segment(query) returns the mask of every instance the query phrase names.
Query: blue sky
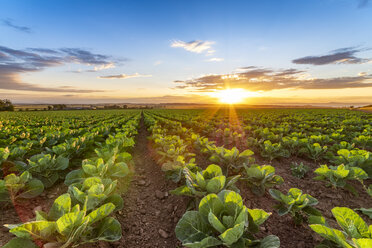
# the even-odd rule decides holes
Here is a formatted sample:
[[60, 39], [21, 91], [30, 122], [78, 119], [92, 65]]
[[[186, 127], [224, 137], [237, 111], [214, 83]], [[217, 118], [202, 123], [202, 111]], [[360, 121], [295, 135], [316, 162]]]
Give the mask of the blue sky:
[[[227, 85], [258, 93], [255, 97], [248, 99], [246, 103], [299, 103], [345, 101], [349, 103], [369, 103], [372, 95], [371, 69], [372, 47], [372, 3], [365, 0], [251, 1], [41, 1], [1, 0], [0, 5], [0, 98], [9, 98], [17, 102], [187, 102], [211, 102], [208, 92], [220, 90]], [[227, 75], [238, 75], [233, 82], [219, 79]], [[54, 53], [45, 53], [39, 49], [52, 49]], [[279, 74], [290, 69], [296, 70], [289, 74]], [[20, 55], [19, 51], [30, 53], [26, 55]], [[244, 70], [238, 68], [250, 67]]]

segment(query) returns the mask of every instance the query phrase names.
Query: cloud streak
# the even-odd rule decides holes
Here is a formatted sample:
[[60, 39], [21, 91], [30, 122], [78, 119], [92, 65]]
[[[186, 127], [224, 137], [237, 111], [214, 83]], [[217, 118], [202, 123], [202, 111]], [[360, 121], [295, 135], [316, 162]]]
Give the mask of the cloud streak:
[[68, 63], [77, 63], [94, 66], [98, 68], [106, 68], [113, 64], [109, 56], [99, 54], [95, 54], [88, 51], [77, 48], [48, 49], [40, 48], [30, 48], [23, 50], [14, 49], [0, 45], [0, 89], [11, 90], [37, 91], [44, 92], [69, 92], [82, 93], [103, 92], [99, 90], [80, 89], [68, 86], [51, 88], [23, 82], [21, 81], [20, 76], [25, 73], [36, 72], [44, 70], [51, 67], [61, 66]]
[[371, 61], [371, 59], [367, 59], [356, 57], [355, 54], [370, 49], [362, 48], [349, 47], [347, 48], [343, 48], [332, 51], [328, 54], [327, 55], [315, 56], [308, 56], [292, 60], [293, 63], [298, 64], [322, 65], [333, 64], [362, 64]]
[[104, 79], [127, 79], [131, 78], [146, 77], [152, 77], [152, 75], [144, 75], [137, 73], [131, 75], [123, 74], [113, 75], [101, 76], [97, 78]]
[[3, 25], [14, 29], [21, 32], [30, 33], [32, 32], [31, 28], [30, 28], [26, 26], [22, 26], [14, 24], [13, 20], [11, 19], [3, 19], [1, 20]]
[[207, 41], [195, 40], [196, 41], [185, 42], [180, 40], [176, 40], [171, 43], [171, 47], [176, 48], [182, 48], [186, 50], [187, 51], [200, 54], [201, 53], [205, 52], [208, 55], [210, 55], [214, 53], [215, 51], [212, 49], [212, 45], [216, 42], [211, 41]]
[[315, 78], [310, 78], [305, 71], [294, 69], [276, 70], [265, 68], [258, 68], [249, 66], [247, 69], [240, 68], [237, 73], [228, 74], [208, 75], [188, 80], [177, 80], [173, 82], [179, 85], [174, 88], [185, 89], [192, 91], [203, 92], [207, 92], [229, 88], [243, 88], [252, 91], [268, 91], [282, 89], [333, 89], [356, 88], [372, 87], [372, 75], [361, 75], [354, 77]]

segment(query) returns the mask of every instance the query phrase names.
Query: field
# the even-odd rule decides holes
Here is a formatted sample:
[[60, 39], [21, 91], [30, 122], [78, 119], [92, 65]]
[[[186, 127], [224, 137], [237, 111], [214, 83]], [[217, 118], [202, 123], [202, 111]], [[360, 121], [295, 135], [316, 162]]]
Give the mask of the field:
[[0, 247], [156, 247], [160, 248], [191, 247], [260, 247], [264, 248], [287, 247], [330, 247], [363, 248], [372, 247], [372, 160], [372, 113], [342, 109], [243, 109], [224, 108], [214, 109], [90, 110], [66, 111], [5, 112], [0, 114]]

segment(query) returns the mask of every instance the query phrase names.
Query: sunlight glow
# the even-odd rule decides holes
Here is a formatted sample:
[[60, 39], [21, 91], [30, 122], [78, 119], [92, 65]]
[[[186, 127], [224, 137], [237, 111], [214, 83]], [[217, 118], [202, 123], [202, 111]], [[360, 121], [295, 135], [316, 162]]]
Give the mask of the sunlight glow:
[[243, 89], [238, 88], [235, 88], [231, 89], [219, 90], [210, 94], [212, 95], [210, 96], [217, 98], [218, 98], [219, 102], [229, 104], [234, 104], [241, 103], [247, 98], [252, 97], [257, 95], [256, 93], [250, 92]]

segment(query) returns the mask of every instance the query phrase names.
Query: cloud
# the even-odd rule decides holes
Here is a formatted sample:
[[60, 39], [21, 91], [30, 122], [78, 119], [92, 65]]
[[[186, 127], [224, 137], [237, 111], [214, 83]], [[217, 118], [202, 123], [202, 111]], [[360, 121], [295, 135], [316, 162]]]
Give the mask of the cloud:
[[369, 50], [369, 48], [365, 49], [353, 47], [349, 47], [347, 48], [343, 48], [332, 51], [328, 54], [327, 55], [315, 56], [308, 56], [292, 60], [293, 63], [298, 64], [309, 64], [316, 65], [337, 64], [360, 64], [369, 62], [372, 59], [365, 59], [356, 57], [354, 54], [360, 52], [367, 50]]
[[210, 41], [202, 41], [198, 40], [187, 42], [176, 40], [171, 43], [171, 47], [178, 48], [182, 48], [186, 50], [187, 51], [195, 53], [201, 53], [205, 52], [208, 54], [212, 54], [215, 52], [212, 48], [212, 45], [216, 42]]
[[126, 79], [130, 78], [145, 77], [152, 77], [152, 75], [144, 75], [137, 73], [130, 75], [124, 74], [112, 75], [104, 76], [100, 76], [97, 78], [106, 79]]
[[31, 33], [32, 29], [26, 26], [21, 26], [14, 24], [13, 20], [11, 19], [3, 19], [1, 20], [3, 25], [7, 26], [16, 30], [19, 31], [27, 33]]
[[224, 61], [224, 58], [211, 58], [205, 61], [212, 62], [220, 62]]
[[91, 53], [91, 52], [76, 48], [66, 48], [54, 50], [53, 49], [37, 48], [30, 48], [23, 50], [14, 49], [0, 45], [0, 89], [11, 90], [39, 91], [42, 92], [73, 92], [80, 93], [103, 92], [100, 90], [92, 90], [80, 89], [67, 86], [65, 87], [56, 87], [52, 88], [39, 86], [40, 85], [26, 83], [21, 81], [20, 77], [22, 74], [41, 71], [51, 67], [61, 66], [68, 63], [80, 63], [86, 65], [93, 65], [98, 68], [104, 68], [109, 67], [114, 63], [108, 59], [111, 57], [104, 55]]
[[173, 82], [179, 85], [174, 88], [185, 89], [196, 92], [208, 92], [216, 90], [224, 89], [229, 87], [234, 88], [243, 88], [252, 91], [269, 91], [279, 89], [332, 89], [355, 88], [372, 87], [372, 75], [361, 75], [354, 77], [315, 78], [310, 78], [306, 71], [303, 71], [295, 69], [288, 69], [276, 70], [265, 68], [249, 67], [243, 71], [241, 67], [238, 73], [206, 75], [200, 77], [182, 81], [181, 79]]
[[359, 4], [358, 2], [358, 8], [362, 8], [367, 7], [370, 1], [368, 0], [358, 0]]

